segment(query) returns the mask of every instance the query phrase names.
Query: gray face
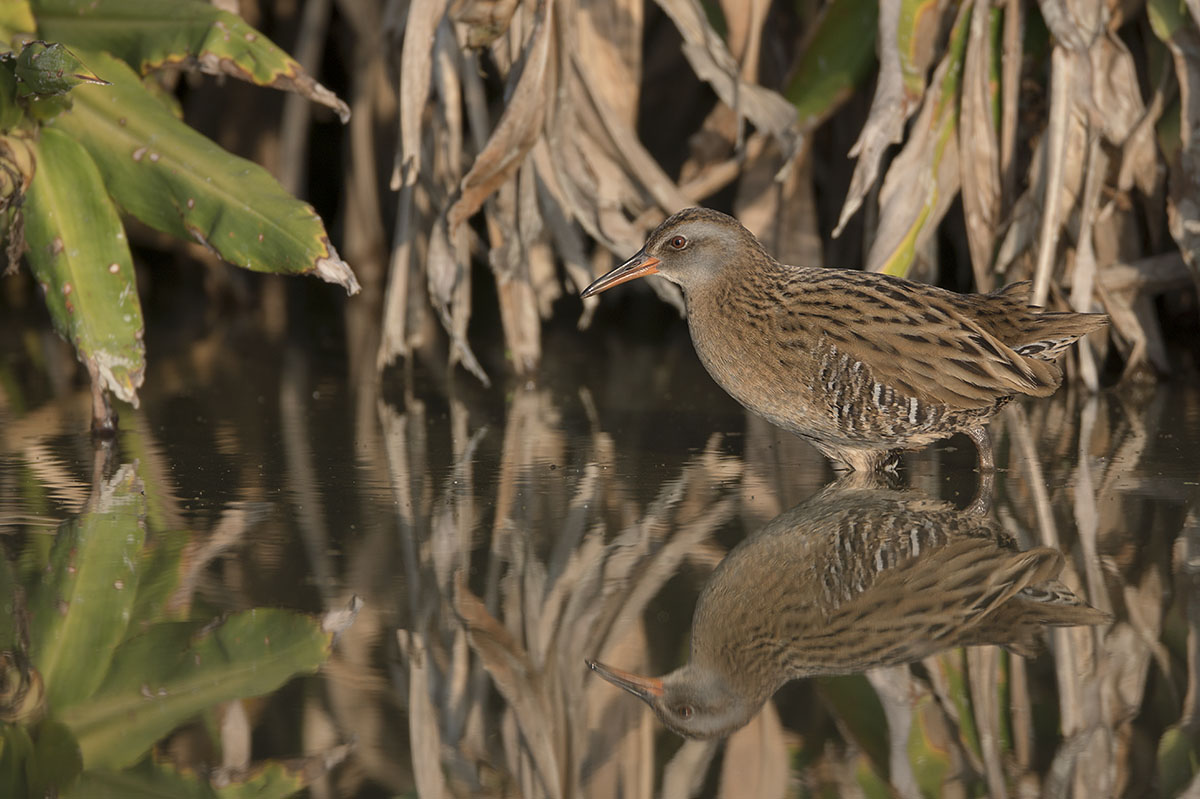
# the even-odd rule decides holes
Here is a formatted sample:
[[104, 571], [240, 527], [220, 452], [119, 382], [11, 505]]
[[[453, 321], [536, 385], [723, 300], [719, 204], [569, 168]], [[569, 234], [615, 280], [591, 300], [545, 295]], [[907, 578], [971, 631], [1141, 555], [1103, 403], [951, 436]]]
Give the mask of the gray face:
[[643, 250], [646, 255], [658, 259], [658, 273], [687, 289], [699, 287], [719, 274], [725, 266], [760, 249], [756, 240], [734, 218], [706, 209], [688, 209], [671, 217], [652, 233]]
[[581, 296], [590, 297], [627, 281], [652, 274], [660, 274], [683, 287], [685, 292], [698, 290], [733, 263], [766, 256], [756, 239], [732, 217], [708, 209], [694, 208], [682, 211], [669, 218], [652, 233], [643, 248], [625, 263], [596, 280], [582, 292]]
[[663, 677], [663, 694], [658, 697], [644, 697], [666, 727], [685, 737], [706, 739], [728, 736], [748, 723], [761, 707], [734, 693], [723, 679], [711, 672], [689, 664]]

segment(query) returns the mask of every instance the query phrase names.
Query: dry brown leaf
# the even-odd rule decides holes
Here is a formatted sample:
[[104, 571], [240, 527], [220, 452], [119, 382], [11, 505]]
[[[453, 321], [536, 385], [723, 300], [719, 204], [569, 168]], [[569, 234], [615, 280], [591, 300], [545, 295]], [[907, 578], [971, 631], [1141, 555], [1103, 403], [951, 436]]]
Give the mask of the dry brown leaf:
[[553, 2], [541, 0], [525, 52], [520, 74], [515, 79], [515, 88], [483, 150], [479, 153], [460, 186], [460, 194], [447, 212], [447, 228], [454, 230], [482, 207], [484, 201], [515, 173], [540, 135], [548, 97], [553, 93], [553, 71], [550, 67], [554, 28], [552, 14]]
[[1002, 184], [1002, 204], [1006, 214], [1018, 197], [1016, 189], [1018, 176], [1016, 150], [1018, 103], [1023, 53], [1024, 0], [1006, 0], [1004, 6], [1003, 52], [1001, 64], [1001, 113], [999, 166]]
[[637, 111], [642, 73], [642, 44], [645, 6], [642, 0], [579, 0], [577, 12], [572, 14], [574, 39], [570, 52], [577, 68], [597, 77], [589, 81], [591, 90], [596, 92], [613, 118], [628, 128], [633, 128], [637, 122]]
[[445, 12], [447, 0], [414, 0], [409, 7], [400, 57], [400, 100], [399, 104], [400, 146], [397, 153], [398, 159], [392, 179], [392, 189], [399, 189], [402, 184], [411, 185], [421, 170], [422, 148], [421, 128], [424, 121], [433, 70], [433, 55], [437, 27]]
[[[931, 237], [958, 192], [960, 183], [957, 138], [950, 134], [939, 147], [941, 121], [936, 118], [943, 104], [941, 88], [950, 69], [955, 66], [953, 52], [948, 51], [934, 73], [904, 148], [891, 164], [880, 188], [878, 228], [869, 250], [864, 268], [873, 271], [881, 270], [916, 232], [910, 246], [918, 249]], [[970, 5], [964, 5], [954, 26], [963, 24], [962, 14], [970, 14]]]
[[430, 696], [430, 670], [424, 636], [419, 633], [401, 629], [396, 632], [401, 651], [408, 662], [408, 705], [407, 709], [413, 774], [417, 794], [424, 799], [440, 799], [445, 793], [445, 779], [441, 762], [441, 733], [436, 710]]
[[1107, 22], [1108, 8], [1106, 3], [1093, 0], [1039, 0], [1038, 5], [1045, 23], [1060, 45], [1079, 53], [1085, 53], [1105, 28]]
[[1168, 222], [1171, 234], [1178, 245], [1196, 280], [1200, 283], [1200, 34], [1195, 27], [1183, 24], [1166, 43], [1172, 54], [1180, 95], [1180, 134], [1182, 146], [1170, 166], [1168, 210]]
[[755, 133], [746, 149], [747, 158], [734, 201], [734, 215], [756, 235], [772, 255], [783, 263], [816, 266], [824, 264], [812, 177], [812, 166], [809, 153], [800, 156], [782, 181], [776, 180], [783, 158], [776, 147], [754, 147], [753, 143], [764, 141]]
[[476, 48], [486, 47], [507, 31], [520, 0], [455, 0], [449, 11], [451, 18], [460, 29], [461, 39], [467, 47]]
[[663, 769], [662, 785], [660, 795], [664, 799], [691, 799], [699, 794], [710, 763], [717, 750], [716, 742], [709, 740], [687, 740], [675, 753]]
[[975, 279], [975, 291], [990, 292], [995, 284], [992, 262], [1001, 198], [999, 153], [996, 121], [992, 119], [993, 100], [991, 83], [992, 53], [988, 2], [978, 0], [973, 7], [963, 70], [958, 143], [960, 156], [961, 194], [968, 242]]
[[1119, 147], [1124, 144], [1146, 115], [1146, 109], [1140, 91], [1136, 65], [1132, 55], [1122, 40], [1114, 34], [1105, 34], [1098, 39], [1089, 52], [1091, 87], [1091, 99], [1094, 110], [1093, 119], [1100, 133], [1113, 145]]
[[790, 770], [790, 758], [781, 723], [773, 702], [767, 702], [759, 713], [744, 727], [735, 732], [726, 742], [717, 796], [733, 799], [744, 797], [757, 797], [761, 799], [780, 799], [787, 795]]
[[[837, 224], [832, 235], [839, 236], [876, 181], [882, 157], [888, 147], [902, 139], [905, 123], [919, 106], [923, 92], [913, 95], [905, 88], [904, 75], [896, 33], [900, 24], [900, 0], [883, 0], [880, 4], [876, 42], [879, 59], [879, 67], [875, 93], [867, 119], [857, 140], [850, 150], [848, 155], [858, 159]], [[932, 42], [926, 41], [924, 51], [915, 55], [917, 62], [926, 62], [932, 55]]]
[[798, 140], [795, 108], [779, 94], [762, 86], [746, 82], [740, 78], [738, 65], [720, 37], [709, 24], [702, 8], [696, 0], [656, 0], [657, 4], [671, 19], [683, 38], [683, 52], [696, 74], [711, 86], [721, 100], [747, 119], [760, 130], [770, 133], [779, 140], [781, 148], [790, 156], [795, 150]]
[[487, 610], [483, 604], [465, 585], [463, 573], [459, 572], [455, 583], [454, 600], [455, 608], [466, 628], [469, 642], [511, 710], [537, 772], [542, 787], [550, 797], [561, 796], [561, 776], [554, 738], [555, 727], [549, 715], [545, 699], [540, 689], [540, 676], [528, 660], [527, 653], [505, 628]]
[[1002, 678], [1000, 668], [1000, 651], [998, 647], [989, 645], [966, 648], [967, 670], [972, 711], [984, 766], [984, 774], [990, 799], [1007, 799], [1006, 781], [1001, 746], [1004, 734], [1001, 723], [1002, 715], [999, 699]]

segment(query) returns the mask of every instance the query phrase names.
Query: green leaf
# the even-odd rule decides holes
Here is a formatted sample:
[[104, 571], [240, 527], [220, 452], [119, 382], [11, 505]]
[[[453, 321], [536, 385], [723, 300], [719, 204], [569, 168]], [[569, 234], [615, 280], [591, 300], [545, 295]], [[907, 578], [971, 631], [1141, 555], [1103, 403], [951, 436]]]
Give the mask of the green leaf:
[[0, 4], [0, 35], [4, 41], [0, 45], [6, 45], [18, 33], [28, 33], [35, 30], [36, 25], [30, 4], [27, 0], [3, 0]]
[[817, 681], [818, 689], [822, 697], [833, 710], [842, 727], [864, 753], [877, 774], [885, 780], [889, 777], [889, 749], [886, 717], [877, 693], [863, 674], [819, 678]]
[[877, 0], [834, 0], [825, 8], [784, 94], [796, 106], [801, 129], [809, 130], [816, 127], [852, 95], [855, 88], [868, 73], [875, 58], [874, 48], [863, 45], [874, 40], [878, 16]]
[[1146, 12], [1153, 31], [1157, 37], [1163, 41], [1170, 41], [1182, 25], [1186, 24], [1186, 14], [1181, 0], [1149, 0], [1146, 4]]
[[143, 522], [144, 504], [139, 485], [131, 467], [125, 467], [102, 489], [93, 509], [64, 524], [56, 535], [49, 572], [36, 589], [30, 602], [32, 659], [43, 679], [51, 713], [59, 714], [91, 696], [103, 680], [115, 650], [124, 637], [137, 589], [138, 565], [145, 534]]
[[66, 134], [46, 128], [36, 146], [37, 169], [25, 205], [25, 233], [29, 248], [27, 256], [33, 275], [43, 289], [45, 301], [56, 327], [72, 344], [97, 381], [120, 398], [136, 405], [136, 392], [144, 377], [143, 325], [130, 252], [118, 214], [106, 192], [105, 181], [85, 149]]
[[17, 623], [18, 615], [24, 611], [18, 604], [17, 593], [17, 584], [11, 565], [7, 559], [0, 554], [0, 652], [10, 652], [18, 650], [20, 646]]
[[33, 95], [55, 95], [64, 94], [81, 83], [108, 84], [89, 71], [78, 58], [60, 43], [50, 43], [35, 41], [24, 45], [16, 63], [15, 74], [19, 81], [18, 90], [22, 97]]
[[[16, 72], [16, 59], [10, 54], [0, 56], [0, 132], [7, 132], [17, 125], [25, 118], [25, 114], [18, 101], [18, 96]], [[1, 194], [7, 195], [7, 191]]]
[[264, 86], [295, 91], [336, 111], [344, 123], [349, 120], [349, 108], [332, 93], [313, 80], [296, 60], [237, 16], [198, 0], [38, 0], [34, 3], [40, 33], [44, 38], [76, 45], [88, 50], [111, 52], [143, 73], [168, 65], [195, 65], [209, 74], [223, 74]]
[[200, 779], [193, 773], [182, 773], [166, 764], [158, 764], [148, 758], [135, 767], [121, 771], [93, 770], [85, 771], [75, 788], [64, 795], [64, 799], [216, 799], [217, 794], [208, 782]]
[[33, 750], [33, 743], [25, 726], [0, 721], [0, 796], [10, 797], [19, 797], [28, 795], [24, 769]]
[[33, 752], [25, 765], [30, 796], [56, 796], [71, 786], [83, 770], [78, 745], [68, 729], [58, 721], [48, 720], [38, 725], [35, 732]]
[[1194, 730], [1178, 725], [1173, 725], [1165, 731], [1159, 741], [1157, 751], [1157, 782], [1161, 796], [1178, 796], [1191, 783], [1200, 767], [1200, 747]]
[[136, 762], [155, 742], [181, 724], [217, 702], [268, 693], [298, 673], [315, 671], [330, 652], [331, 635], [322, 631], [318, 620], [277, 609], [258, 609], [235, 614], [217, 626], [188, 622], [159, 624], [123, 643], [114, 656], [107, 678], [88, 702], [74, 706], [60, 717], [78, 737], [86, 768], [120, 768]]
[[217, 788], [194, 773], [177, 770], [169, 763], [146, 758], [134, 767], [118, 772], [99, 770], [86, 772], [77, 787], [64, 798], [93, 799], [282, 799], [298, 792], [310, 783], [314, 775], [325, 773], [326, 768], [316, 767], [307, 759], [288, 764], [272, 761], [254, 766], [250, 771]]
[[956, 713], [958, 730], [962, 744], [976, 755], [982, 761], [982, 750], [970, 695], [966, 672], [966, 651], [962, 648], [957, 648], [940, 653], [932, 659], [945, 678], [948, 689], [948, 698], [953, 705]]
[[231, 263], [255, 271], [291, 274], [312, 273], [355, 294], [359, 286], [351, 270], [337, 255], [315, 210], [293, 197], [262, 167], [232, 155], [176, 118], [147, 90], [130, 67], [106, 54], [84, 52], [87, 61], [114, 84], [110, 87], [79, 86], [72, 94], [75, 108], [53, 120], [53, 126], [83, 143], [95, 161], [113, 198], [129, 213], [154, 228], [182, 238], [200, 241]]

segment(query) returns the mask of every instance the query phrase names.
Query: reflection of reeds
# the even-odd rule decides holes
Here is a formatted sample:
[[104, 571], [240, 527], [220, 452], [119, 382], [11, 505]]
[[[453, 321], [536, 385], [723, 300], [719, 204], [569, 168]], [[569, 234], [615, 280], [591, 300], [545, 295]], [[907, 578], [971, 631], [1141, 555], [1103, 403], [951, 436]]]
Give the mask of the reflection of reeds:
[[[851, 708], [822, 687], [814, 717], [831, 719], [839, 733], [807, 731], [801, 739], [770, 702], [751, 724], [722, 744], [688, 740], [661, 757], [660, 729], [641, 705], [587, 677], [581, 658], [595, 656], [652, 672], [663, 665], [644, 654], [659, 650], [641, 621], [649, 604], [680, 567], [709, 569], [725, 550], [711, 534], [745, 512], [757, 519], [772, 485], [786, 485], [792, 456], [757, 466], [756, 488], [740, 487], [747, 468], [710, 447], [664, 481], [643, 507], [610, 467], [614, 449], [607, 435], [596, 430], [567, 446], [558, 409], [543, 391], [517, 392], [500, 438], [501, 481], [493, 504], [477, 484], [470, 497], [453, 486], [453, 479], [470, 479], [469, 459], [459, 459], [439, 490], [412, 469], [393, 472], [403, 519], [413, 515], [413, 539], [404, 549], [413, 611], [400, 637], [416, 780], [420, 795], [627, 796], [695, 796], [706, 785], [720, 795], [783, 796], [796, 781], [859, 790], [881, 778], [901, 796], [976, 784], [996, 798], [1046, 789], [1080, 797], [1121, 791], [1139, 770], [1129, 743], [1132, 719], [1145, 708], [1149, 671], [1179, 657], [1162, 649], [1164, 562], [1124, 566], [1131, 497], [1124, 495], [1148, 439], [1102, 399], [1089, 399], [1081, 414], [1058, 401], [1011, 414], [997, 424], [997, 438], [1011, 453], [1007, 472], [1000, 475], [998, 513], [1009, 534], [1026, 545], [1055, 544], [1068, 555], [1063, 581], [1102, 608], [1113, 606], [1120, 620], [1108, 630], [1074, 629], [1052, 635], [1053, 678], [992, 646], [973, 647], [927, 658], [922, 669], [894, 667], [869, 673], [871, 691], [888, 721], [872, 729], [838, 719]], [[388, 429], [416, 431], [420, 405], [410, 401], [404, 418], [381, 405]], [[567, 479], [547, 467], [570, 459], [573, 450], [580, 466]], [[861, 736], [882, 736], [884, 760], [863, 759], [877, 744]], [[1060, 720], [1062, 738], [1045, 739], [1047, 716]], [[462, 427], [456, 438], [460, 455], [477, 446]], [[489, 520], [492, 534], [485, 542], [472, 537]], [[1082, 420], [1074, 432], [1058, 432], [1071, 416]], [[447, 521], [439, 539], [432, 520], [439, 511]], [[1050, 690], [1059, 707], [1039, 701]], [[1190, 730], [1195, 721], [1185, 716], [1178, 729]], [[1123, 594], [1109, 594], [1125, 575]], [[415, 765], [435, 756], [442, 766]], [[795, 772], [797, 756], [810, 765]], [[1058, 748], [1048, 763], [1046, 746]]]
[[[596, 719], [615, 713], [637, 717], [587, 678], [584, 656], [623, 648], [644, 638], [640, 621], [647, 606], [693, 551], [734, 515], [735, 499], [726, 489], [739, 478], [740, 465], [710, 447], [664, 483], [647, 508], [640, 507], [611, 465], [614, 446], [606, 434], [594, 431], [577, 457], [584, 458], [573, 478], [546, 479], [569, 461], [557, 413], [545, 391], [521, 390], [514, 395], [504, 429], [486, 566], [472, 573], [476, 495], [467, 484], [479, 433], [461, 449], [450, 478], [435, 496], [414, 470], [420, 465], [421, 405], [411, 400], [403, 417], [381, 405], [397, 503], [411, 606], [410, 627], [400, 633], [407, 674], [414, 774], [421, 796], [503, 791], [507, 783], [528, 796], [604, 795], [597, 786], [648, 786], [654, 739], [640, 722], [614, 738]], [[506, 702], [497, 713], [488, 686], [494, 685]], [[486, 774], [502, 775], [499, 785]]]

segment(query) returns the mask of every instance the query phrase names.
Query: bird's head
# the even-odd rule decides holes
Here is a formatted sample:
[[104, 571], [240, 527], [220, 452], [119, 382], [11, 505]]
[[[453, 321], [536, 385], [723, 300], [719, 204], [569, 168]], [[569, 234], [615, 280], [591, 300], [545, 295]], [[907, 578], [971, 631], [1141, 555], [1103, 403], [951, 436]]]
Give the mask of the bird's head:
[[644, 677], [610, 667], [590, 659], [586, 664], [604, 679], [645, 701], [668, 728], [684, 737], [701, 739], [724, 737], [746, 725], [762, 705], [746, 698], [733, 690], [726, 680], [713, 671], [690, 663], [660, 678]]
[[686, 292], [698, 289], [734, 265], [749, 262], [766, 255], [758, 240], [734, 218], [719, 212], [702, 208], [689, 208], [675, 214], [662, 223], [650, 236], [641, 250], [624, 263], [597, 279], [581, 293], [582, 298], [592, 296], [622, 283], [651, 274], [658, 274], [680, 285]]

